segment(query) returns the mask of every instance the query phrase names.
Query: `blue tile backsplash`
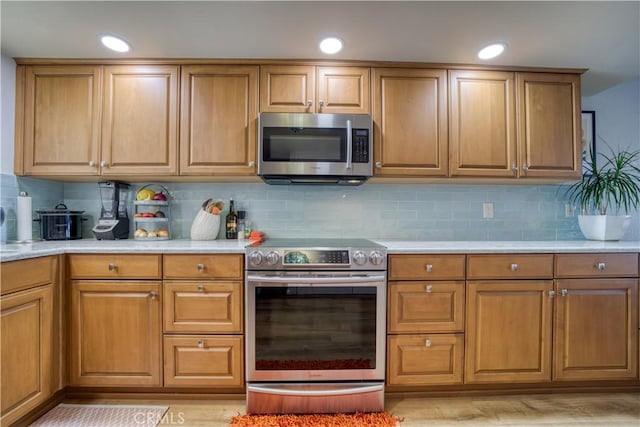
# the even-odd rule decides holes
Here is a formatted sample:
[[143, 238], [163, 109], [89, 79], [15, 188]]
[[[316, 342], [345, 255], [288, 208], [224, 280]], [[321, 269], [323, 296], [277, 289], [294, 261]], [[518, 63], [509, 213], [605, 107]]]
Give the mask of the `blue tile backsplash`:
[[[162, 183], [170, 192], [171, 201], [170, 208], [172, 238], [189, 239], [192, 222], [203, 201], [209, 198], [222, 199], [227, 207], [230, 198], [234, 199], [238, 208], [248, 211], [247, 218], [253, 227], [266, 232], [269, 237], [361, 237], [378, 239], [427, 240], [568, 240], [583, 239], [575, 217], [565, 217], [565, 203], [562, 185], [499, 185], [367, 184], [357, 187], [317, 186], [271, 186], [259, 183]], [[9, 213], [9, 219], [3, 228], [3, 238], [15, 239], [15, 199], [19, 191], [26, 191], [33, 196], [33, 208], [53, 208], [57, 203], [64, 202], [70, 210], [84, 210], [88, 220], [84, 225], [83, 234], [84, 238], [93, 238], [91, 230], [100, 213], [99, 187], [97, 183], [63, 183], [1, 174], [2, 205]], [[486, 201], [494, 204], [494, 219], [483, 219], [483, 205]], [[624, 240], [639, 240], [637, 213], [632, 227]], [[133, 184], [129, 212], [133, 214], [133, 195], [143, 184]], [[39, 236], [38, 224], [34, 222], [34, 238]], [[218, 237], [224, 238], [222, 226]]]

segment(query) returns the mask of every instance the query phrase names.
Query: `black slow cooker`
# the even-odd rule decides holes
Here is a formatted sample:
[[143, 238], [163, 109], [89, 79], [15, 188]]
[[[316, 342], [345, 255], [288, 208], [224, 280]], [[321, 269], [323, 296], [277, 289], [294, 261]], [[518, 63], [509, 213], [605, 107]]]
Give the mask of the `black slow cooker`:
[[73, 240], [82, 238], [82, 221], [87, 219], [81, 217], [84, 211], [70, 211], [65, 204], [59, 204], [52, 210], [35, 210], [39, 214], [39, 218], [33, 221], [40, 221], [40, 235], [43, 240]]

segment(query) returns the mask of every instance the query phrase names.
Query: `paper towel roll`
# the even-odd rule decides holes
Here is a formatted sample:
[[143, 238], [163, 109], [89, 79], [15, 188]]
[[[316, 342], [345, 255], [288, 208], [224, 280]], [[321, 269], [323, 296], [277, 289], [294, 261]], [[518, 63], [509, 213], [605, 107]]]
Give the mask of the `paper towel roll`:
[[23, 192], [17, 197], [17, 241], [28, 241], [32, 240], [32, 198]]

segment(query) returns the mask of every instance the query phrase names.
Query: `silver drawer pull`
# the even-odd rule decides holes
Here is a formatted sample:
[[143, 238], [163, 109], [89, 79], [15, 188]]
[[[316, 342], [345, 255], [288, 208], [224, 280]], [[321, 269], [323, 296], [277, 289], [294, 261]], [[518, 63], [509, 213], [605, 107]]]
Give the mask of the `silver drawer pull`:
[[548, 295], [550, 298], [554, 298], [555, 296], [555, 291], [551, 290], [549, 292], [548, 290]]
[[601, 271], [604, 271], [606, 268], [606, 264], [603, 262], [598, 262], [596, 266], [597, 269]]
[[204, 264], [200, 263], [198, 263], [196, 267], [199, 272], [203, 272], [205, 268]]
[[114, 263], [110, 263], [108, 266], [109, 271], [113, 271], [112, 272], [116, 270], [117, 268], [115, 264]]
[[426, 263], [425, 268], [427, 272], [432, 272], [433, 270], [433, 265], [431, 264], [427, 264]]
[[518, 264], [514, 263], [510, 265], [511, 272], [512, 271], [518, 271]]
[[199, 349], [200, 347], [201, 349], [204, 348], [205, 344], [203, 340], [199, 340], [197, 345]]
[[433, 290], [433, 289], [432, 285], [426, 285], [425, 289], [427, 293], [431, 293]]
[[154, 291], [150, 291], [149, 295], [152, 300], [155, 300], [157, 296], [157, 293]]
[[561, 292], [561, 296], [567, 296], [568, 294], [568, 290], [566, 289], [561, 289], [560, 294]]
[[198, 285], [197, 287], [197, 291], [202, 293], [205, 290], [203, 285]]
[[433, 342], [429, 339], [426, 339], [425, 342], [425, 346], [427, 347], [431, 347], [432, 343]]

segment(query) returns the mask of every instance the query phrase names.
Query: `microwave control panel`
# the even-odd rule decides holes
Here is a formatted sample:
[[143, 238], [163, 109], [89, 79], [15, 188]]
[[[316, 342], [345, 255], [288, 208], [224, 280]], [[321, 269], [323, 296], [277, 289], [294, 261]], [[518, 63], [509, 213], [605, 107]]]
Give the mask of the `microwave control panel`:
[[365, 129], [353, 129], [353, 144], [352, 161], [355, 163], [369, 163], [369, 130]]

